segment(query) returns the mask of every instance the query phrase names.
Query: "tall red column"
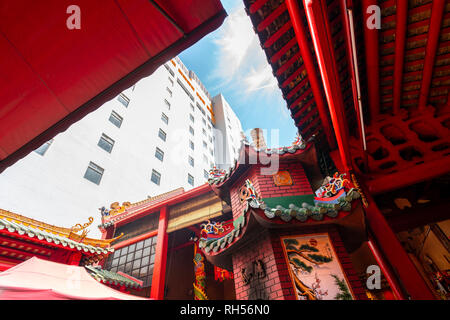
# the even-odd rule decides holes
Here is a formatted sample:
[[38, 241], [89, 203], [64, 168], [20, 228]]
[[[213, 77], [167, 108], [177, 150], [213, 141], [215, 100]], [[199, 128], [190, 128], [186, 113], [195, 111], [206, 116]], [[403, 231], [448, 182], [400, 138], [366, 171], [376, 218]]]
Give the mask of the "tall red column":
[[397, 281], [396, 280], [382, 254], [379, 250], [373, 239], [369, 237], [368, 245], [380, 268], [388, 282], [393, 292], [395, 299], [400, 300], [406, 300]]
[[329, 123], [326, 111], [326, 106], [322, 98], [322, 94], [320, 85], [320, 81], [316, 74], [316, 70], [314, 65], [314, 61], [308, 45], [307, 35], [303, 29], [303, 24], [301, 21], [299, 7], [296, 0], [286, 0], [286, 4], [292, 23], [303, 61], [308, 77], [314, 97], [325, 134], [329, 145], [331, 149], [335, 149], [335, 143], [333, 138], [332, 129]]
[[[350, 154], [348, 130], [346, 126], [346, 117], [343, 97], [337, 69], [332, 40], [330, 38], [330, 29], [327, 14], [322, 6], [325, 4], [320, 1], [304, 0], [304, 8], [313, 43], [326, 96], [341, 159], [343, 165], [346, 171], [351, 171], [352, 165]], [[299, 8], [297, 3], [293, 2], [295, 5], [293, 10], [298, 12]]]
[[161, 207], [159, 218], [158, 232], [156, 248], [155, 259], [152, 282], [150, 298], [161, 300], [164, 298], [165, 277], [167, 256], [168, 242], [168, 235], [166, 231], [167, 229], [168, 217], [167, 206]]
[[394, 270], [399, 280], [409, 295], [413, 300], [434, 300], [435, 298], [425, 282], [423, 278], [411, 260], [393, 231], [378, 208], [372, 197], [366, 190], [367, 190], [362, 183], [361, 186], [369, 204], [366, 210], [365, 208], [367, 224], [380, 248], [380, 250], [386, 258]]

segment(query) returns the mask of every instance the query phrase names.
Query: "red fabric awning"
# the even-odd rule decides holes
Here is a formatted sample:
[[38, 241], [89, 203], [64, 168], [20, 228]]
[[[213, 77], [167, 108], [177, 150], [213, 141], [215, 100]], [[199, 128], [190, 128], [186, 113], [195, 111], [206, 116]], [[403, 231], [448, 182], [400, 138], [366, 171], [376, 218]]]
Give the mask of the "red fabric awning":
[[28, 260], [21, 263], [5, 271], [0, 273], [0, 300], [150, 300], [148, 299], [120, 292], [100, 283], [88, 274], [84, 267], [62, 264], [33, 257]]
[[[85, 0], [70, 1], [62, 0], [9, 0], [0, 3], [0, 172], [68, 127], [152, 72], [163, 63], [175, 56], [221, 25], [226, 14], [219, 0], [103, 0], [99, 1]], [[67, 13], [67, 8], [74, 3], [80, 8], [80, 29], [68, 29], [66, 22], [73, 12]]]

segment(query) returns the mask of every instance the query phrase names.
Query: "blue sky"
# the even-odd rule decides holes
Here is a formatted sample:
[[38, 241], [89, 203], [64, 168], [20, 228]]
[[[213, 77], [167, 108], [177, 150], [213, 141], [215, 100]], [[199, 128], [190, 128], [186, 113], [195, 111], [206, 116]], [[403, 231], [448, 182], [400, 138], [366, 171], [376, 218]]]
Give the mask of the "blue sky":
[[257, 36], [254, 32], [250, 19], [245, 12], [242, 0], [221, 0], [228, 15], [221, 27], [208, 35], [179, 55], [186, 67], [194, 71], [213, 97], [221, 92], [241, 121], [245, 133], [249, 138], [249, 130], [256, 127], [266, 130], [265, 134], [268, 147], [290, 146], [298, 132], [288, 110], [271, 68], [261, 47]]

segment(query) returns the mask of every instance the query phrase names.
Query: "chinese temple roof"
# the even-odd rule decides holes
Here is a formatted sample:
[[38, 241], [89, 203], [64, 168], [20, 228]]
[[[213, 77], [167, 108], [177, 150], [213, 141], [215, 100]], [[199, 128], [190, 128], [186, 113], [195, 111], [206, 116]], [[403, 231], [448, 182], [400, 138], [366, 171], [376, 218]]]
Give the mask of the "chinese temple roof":
[[[52, 245], [69, 249], [75, 249], [89, 256], [105, 256], [114, 251], [109, 245], [120, 237], [106, 240], [86, 238], [87, 231], [85, 229], [91, 224], [93, 220], [83, 225], [77, 225], [71, 228], [58, 227], [14, 213], [0, 209], [0, 233], [14, 236], [14, 234], [21, 236], [30, 241], [44, 242], [49, 245]], [[81, 235], [76, 232], [83, 231]]]
[[119, 221], [124, 220], [135, 214], [139, 213], [159, 204], [160, 203], [175, 196], [185, 193], [185, 189], [181, 187], [170, 191], [157, 195], [141, 201], [135, 203], [125, 202], [121, 205], [117, 202], [111, 204], [110, 209], [102, 208], [102, 224], [98, 227], [108, 227]]
[[306, 143], [298, 133], [295, 141], [289, 146], [274, 148], [257, 148], [251, 143], [245, 140], [242, 140], [239, 152], [239, 157], [228, 170], [214, 168], [210, 170], [209, 175], [208, 184], [215, 186], [221, 186], [226, 182], [237, 172], [240, 172], [241, 167], [246, 167], [251, 164], [264, 162], [265, 158], [273, 156], [284, 156], [300, 154], [308, 150], [312, 145], [310, 142], [314, 139], [312, 138]]
[[112, 272], [101, 268], [97, 266], [96, 267], [92, 266], [85, 266], [86, 269], [91, 276], [98, 281], [107, 284], [118, 286], [124, 286], [130, 288], [142, 288], [142, 281], [141, 281], [130, 276], [129, 275], [125, 276], [118, 273]]

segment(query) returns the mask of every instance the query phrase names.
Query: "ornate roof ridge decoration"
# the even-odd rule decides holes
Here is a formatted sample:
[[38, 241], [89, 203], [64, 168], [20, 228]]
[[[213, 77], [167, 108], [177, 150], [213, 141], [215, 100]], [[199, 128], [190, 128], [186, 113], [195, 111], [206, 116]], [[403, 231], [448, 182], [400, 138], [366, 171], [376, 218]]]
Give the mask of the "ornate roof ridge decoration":
[[[102, 218], [102, 224], [97, 227], [106, 228], [112, 225], [114, 221], [120, 220], [126, 217], [130, 214], [140, 209], [146, 205], [152, 205], [157, 203], [168, 198], [169, 197], [181, 194], [185, 192], [183, 186], [175, 189], [149, 198], [135, 203], [124, 202], [120, 206], [119, 202], [115, 202], [110, 205], [110, 210], [103, 207], [99, 208]], [[121, 215], [126, 212], [127, 214]]]
[[130, 288], [134, 288], [139, 289], [143, 286], [138, 282], [124, 276], [118, 273], [117, 273], [103, 269], [99, 266], [85, 266], [86, 269], [91, 276], [96, 280], [101, 283], [109, 284], [118, 286], [124, 286]]
[[[232, 245], [241, 234], [241, 230], [247, 224], [246, 214], [251, 206], [253, 208], [259, 208], [261, 200], [252, 184], [251, 180], [247, 179], [240, 191], [240, 198], [241, 202], [246, 202], [241, 214], [238, 217], [226, 222], [214, 223], [215, 227], [218, 223], [220, 227], [232, 224], [233, 228], [228, 228], [223, 232], [219, 232], [224, 229], [219, 228], [215, 231], [208, 219], [208, 224], [202, 224], [206, 226], [211, 225], [211, 230], [214, 230], [213, 235], [224, 235], [218, 238], [214, 237], [206, 238], [202, 236], [199, 240], [199, 246], [206, 254], [212, 251], [215, 253]], [[206, 235], [203, 231], [202, 235]]]
[[[93, 219], [92, 217], [88, 218], [90, 222], [83, 224], [85, 225], [78, 224], [71, 228], [60, 227], [52, 225], [18, 214], [6, 210], [0, 209], [0, 231], [6, 227], [11, 232], [15, 232], [15, 230], [26, 230], [31, 234], [45, 233], [47, 237], [54, 237], [72, 241], [75, 243], [93, 247], [108, 248], [113, 241], [120, 239], [121, 235], [112, 239], [94, 239], [85, 237], [87, 233], [80, 235], [75, 233], [84, 229], [92, 223]], [[20, 231], [19, 234], [23, 234]]]
[[216, 166], [213, 166], [213, 168], [209, 170], [209, 176], [208, 180], [211, 179], [219, 178], [225, 175], [226, 174], [226, 170], [222, 169], [217, 169]]
[[318, 221], [322, 221], [325, 215], [331, 218], [337, 217], [339, 211], [351, 211], [351, 204], [353, 200], [360, 198], [360, 195], [356, 188], [351, 188], [347, 194], [343, 193], [343, 196], [339, 197], [335, 202], [316, 202], [314, 206], [308, 203], [304, 202], [298, 206], [295, 204], [289, 204], [288, 208], [278, 205], [274, 208], [269, 207], [263, 202], [259, 208], [263, 210], [266, 217], [271, 219], [278, 217], [285, 222], [289, 222], [294, 218], [301, 222], [305, 222], [309, 218]]
[[[252, 148], [255, 152], [260, 153], [260, 152], [264, 153], [269, 156], [275, 154], [279, 155], [283, 155], [287, 153], [292, 154], [296, 153], [299, 150], [303, 150], [307, 148], [307, 143], [303, 139], [298, 132], [294, 141], [291, 146], [276, 148], [270, 148], [258, 149], [252, 144], [245, 140], [242, 140], [241, 147], [239, 153], [240, 155], [242, 149], [246, 147]], [[228, 170], [223, 170], [223, 173], [219, 174], [217, 177], [211, 176], [211, 170], [208, 182], [210, 185], [215, 184], [215, 185], [220, 184], [228, 179], [237, 168], [238, 166], [238, 162], [236, 159], [234, 163]], [[312, 141], [311, 138], [308, 142]]]
[[[267, 206], [265, 202], [259, 197], [250, 180], [247, 179], [239, 192], [241, 202], [245, 202], [242, 212], [238, 217], [226, 222], [219, 223], [220, 226], [233, 223], [233, 229], [230, 231], [225, 231], [221, 237], [212, 236], [199, 238], [199, 247], [207, 254], [211, 252], [216, 253], [225, 249], [233, 245], [242, 234], [242, 229], [248, 221], [247, 213], [250, 208], [261, 209], [267, 218], [272, 219], [279, 217], [283, 222], [288, 222], [295, 218], [297, 221], [304, 222], [309, 218], [316, 221], [321, 221], [326, 216], [332, 218], [336, 218], [340, 211], [351, 211], [353, 201], [361, 197], [357, 188], [353, 187], [344, 174], [335, 173], [334, 177], [327, 177], [324, 181], [324, 185], [315, 192], [323, 196], [314, 198], [314, 205], [304, 202], [298, 205], [291, 203], [288, 208], [278, 205], [274, 208]], [[333, 190], [323, 195], [322, 188], [325, 190]], [[218, 231], [215, 235], [221, 235]]]
[[60, 235], [38, 228], [36, 228], [30, 225], [27, 226], [11, 219], [3, 218], [0, 217], [0, 230], [4, 230], [10, 233], [16, 233], [19, 235], [37, 239], [39, 241], [44, 241], [72, 249], [75, 249], [84, 253], [91, 254], [104, 257], [115, 251], [114, 249], [108, 246], [108, 247], [95, 246], [85, 242], [79, 242], [68, 238], [64, 235]]

